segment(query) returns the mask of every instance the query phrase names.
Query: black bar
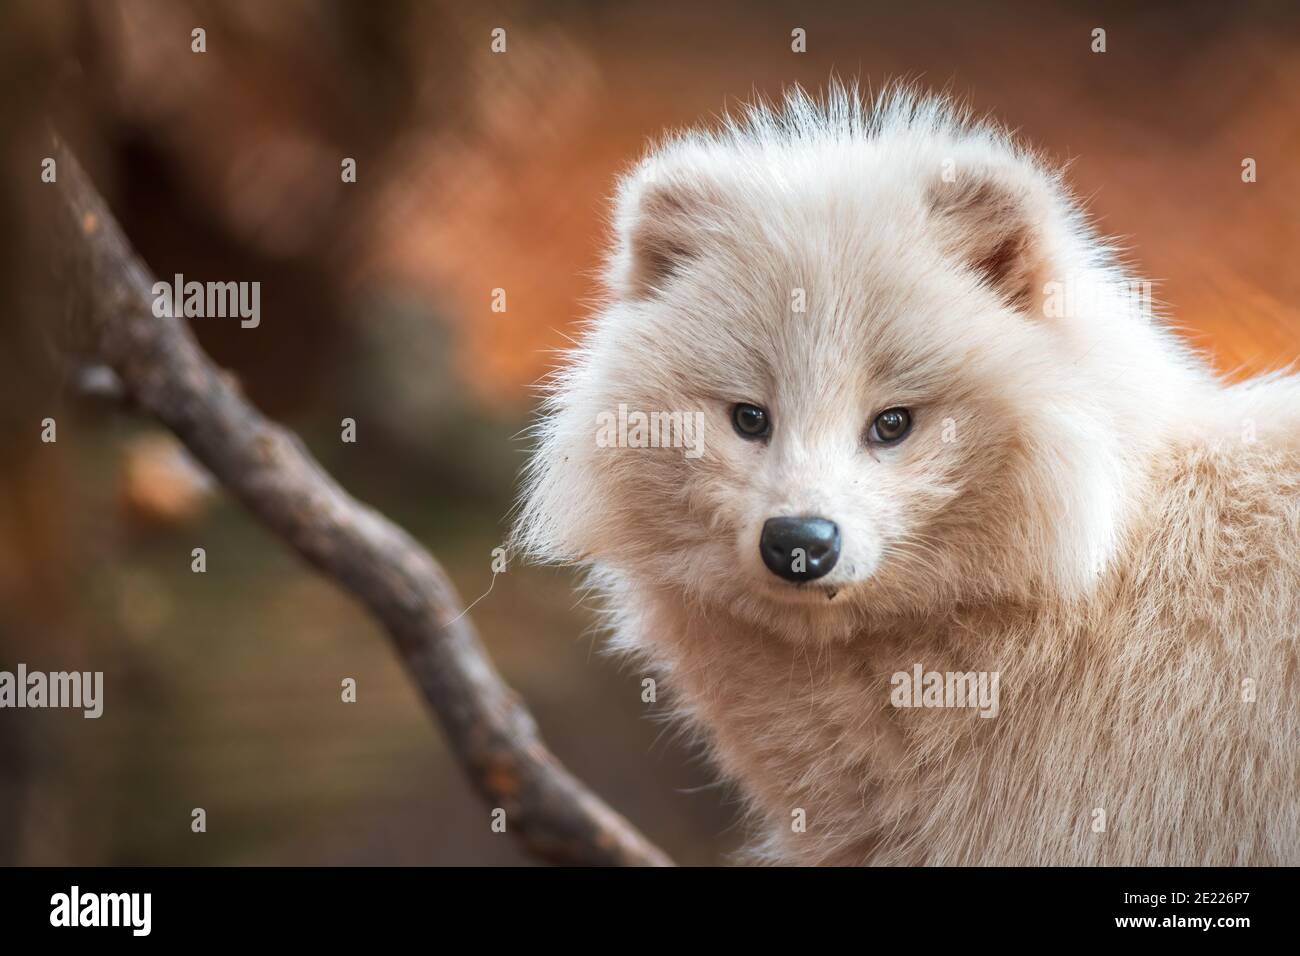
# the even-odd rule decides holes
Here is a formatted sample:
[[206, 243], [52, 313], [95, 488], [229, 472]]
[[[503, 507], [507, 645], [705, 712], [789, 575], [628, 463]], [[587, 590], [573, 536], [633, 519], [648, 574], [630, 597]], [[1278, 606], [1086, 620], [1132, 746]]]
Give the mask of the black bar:
[[[1230, 945], [1260, 931], [1273, 935], [1295, 929], [1296, 869], [979, 869], [883, 870], [706, 869], [601, 871], [568, 869], [44, 868], [0, 870], [0, 921], [7, 944], [36, 937], [93, 946], [146, 939], [207, 944], [249, 942], [331, 943], [415, 939], [425, 948], [469, 948], [520, 933], [537, 944], [585, 939], [667, 941], [680, 934], [760, 939], [777, 924], [812, 932], [831, 927], [848, 928], [863, 941], [934, 942], [1026, 938], [1070, 941], [1099, 938], [1186, 941], [1196, 936]], [[100, 894], [149, 893], [149, 935], [136, 937], [129, 915], [142, 927], [142, 910], [125, 910], [117, 927], [52, 926], [58, 893], [70, 898], [75, 885], [82, 905], [99, 913]]]

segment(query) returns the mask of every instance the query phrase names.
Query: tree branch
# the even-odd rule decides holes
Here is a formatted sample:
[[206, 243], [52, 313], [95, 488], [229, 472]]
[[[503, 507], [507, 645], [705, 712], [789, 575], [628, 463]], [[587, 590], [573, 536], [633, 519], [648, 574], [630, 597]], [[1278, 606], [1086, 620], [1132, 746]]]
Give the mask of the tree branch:
[[547, 749], [527, 708], [500, 676], [480, 642], [446, 574], [430, 554], [399, 527], [346, 493], [315, 461], [295, 434], [261, 416], [205, 355], [181, 318], [153, 316], [152, 278], [69, 150], [56, 142], [59, 200], [52, 214], [66, 285], [77, 293], [64, 338], [67, 349], [111, 367], [137, 406], [159, 418], [247, 509], [308, 562], [353, 595], [382, 623], [424, 698], [442, 724], [453, 749], [488, 806], [505, 808], [508, 828], [537, 856], [556, 863], [587, 865], [671, 865], [669, 858], [570, 774]]

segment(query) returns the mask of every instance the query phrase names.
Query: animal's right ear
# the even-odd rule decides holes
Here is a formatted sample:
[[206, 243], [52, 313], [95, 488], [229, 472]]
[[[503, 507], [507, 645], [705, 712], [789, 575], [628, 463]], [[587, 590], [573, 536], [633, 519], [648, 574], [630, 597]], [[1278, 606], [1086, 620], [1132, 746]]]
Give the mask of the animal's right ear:
[[1060, 197], [1052, 179], [1037, 168], [1032, 161], [1009, 153], [994, 153], [992, 157], [978, 156], [960, 167], [955, 179], [934, 179], [927, 192], [928, 208], [943, 247], [1011, 306], [1040, 315], [1042, 290], [1047, 279], [1057, 276], [1059, 251], [1070, 228], [1068, 204]]
[[699, 184], [678, 176], [669, 177], [649, 164], [643, 164], [621, 184], [616, 204], [615, 219], [617, 246], [609, 268], [608, 279], [613, 289], [628, 298], [649, 298], [661, 291], [667, 281], [686, 267], [698, 255], [698, 243], [707, 226], [703, 218], [709, 207], [709, 199]]

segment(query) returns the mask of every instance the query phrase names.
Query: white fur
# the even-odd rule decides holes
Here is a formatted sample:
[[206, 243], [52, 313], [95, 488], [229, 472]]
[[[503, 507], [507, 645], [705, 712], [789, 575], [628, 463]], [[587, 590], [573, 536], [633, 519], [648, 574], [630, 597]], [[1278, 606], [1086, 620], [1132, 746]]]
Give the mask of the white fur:
[[[865, 107], [854, 91], [834, 88], [822, 104], [794, 91], [779, 110], [760, 106], [714, 130], [684, 133], [655, 148], [620, 184], [607, 298], [553, 384], [529, 472], [516, 541], [536, 558], [584, 563], [614, 616], [617, 642], [659, 667], [726, 774], [742, 786], [761, 832], [755, 846], [773, 860], [819, 863], [1300, 863], [1300, 684], [1296, 637], [1300, 616], [1300, 382], [1280, 376], [1227, 388], [1149, 313], [1117, 290], [1129, 280], [1054, 171], [993, 126], [972, 121], [945, 102], [894, 90]], [[759, 560], [758, 533], [769, 516], [820, 514], [840, 525], [844, 553], [817, 586], [796, 587], [772, 575]], [[920, 663], [927, 669], [999, 671], [1004, 702], [995, 720], [954, 709], [905, 711], [889, 706], [889, 676]], [[597, 447], [596, 417], [622, 404], [646, 410], [705, 412], [705, 455], [693, 461], [677, 449]], [[874, 415], [893, 405], [915, 410], [914, 431], [895, 448], [871, 447], [862, 439]], [[775, 425], [769, 443], [742, 440], [728, 419], [736, 401], [767, 407]], [[1097, 300], [1065, 316], [1044, 314], [1043, 291], [1056, 281], [1100, 292]], [[790, 831], [795, 809], [807, 813], [807, 833]], [[1103, 834], [1090, 828], [1098, 806], [1111, 822]], [[791, 312], [793, 290], [805, 291], [807, 312]], [[1255, 702], [1241, 700], [1246, 678], [1259, 688]]]

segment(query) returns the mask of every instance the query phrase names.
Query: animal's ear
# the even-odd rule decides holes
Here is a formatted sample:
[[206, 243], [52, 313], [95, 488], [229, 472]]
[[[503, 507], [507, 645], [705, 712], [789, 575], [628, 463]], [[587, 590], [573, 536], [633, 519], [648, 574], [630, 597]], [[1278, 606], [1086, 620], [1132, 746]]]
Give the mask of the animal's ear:
[[612, 288], [629, 298], [649, 298], [661, 290], [669, 279], [688, 265], [698, 254], [700, 241], [708, 227], [705, 219], [710, 205], [705, 187], [681, 175], [668, 176], [650, 165], [644, 165], [622, 182], [615, 209], [616, 249], [610, 263], [608, 278]]
[[997, 164], [976, 164], [967, 168], [951, 167], [931, 183], [926, 194], [927, 211], [945, 251], [963, 263], [1013, 308], [1040, 315], [1045, 283], [1053, 277], [1053, 267], [1063, 234], [1069, 227], [1069, 205], [1052, 179], [1023, 159]]

